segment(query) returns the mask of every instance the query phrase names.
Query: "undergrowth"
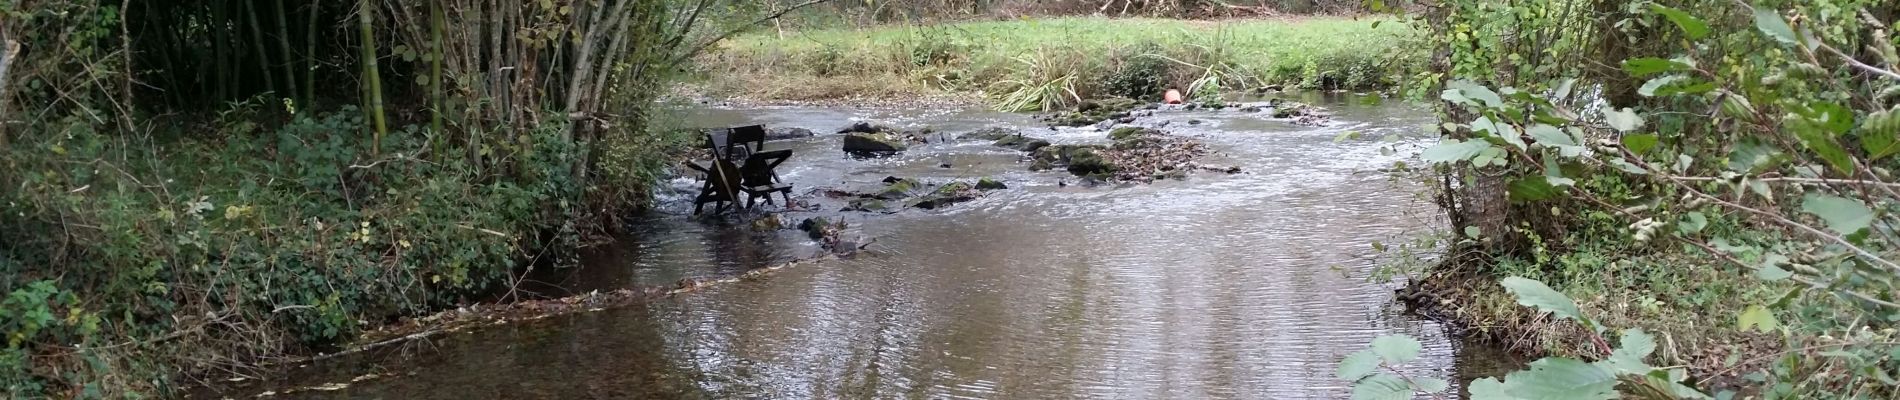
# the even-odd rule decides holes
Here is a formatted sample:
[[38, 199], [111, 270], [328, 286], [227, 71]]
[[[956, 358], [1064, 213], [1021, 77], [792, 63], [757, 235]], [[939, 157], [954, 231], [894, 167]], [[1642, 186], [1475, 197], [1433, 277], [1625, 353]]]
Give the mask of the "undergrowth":
[[1067, 17], [960, 23], [922, 26], [904, 25], [778, 33], [771, 31], [741, 36], [701, 57], [699, 67], [708, 77], [712, 94], [759, 98], [796, 100], [863, 95], [949, 92], [986, 94], [999, 108], [1031, 111], [1069, 105], [1080, 99], [1112, 96], [1154, 100], [1170, 87], [1187, 93], [1191, 87], [1238, 90], [1276, 85], [1312, 89], [1380, 89], [1394, 85], [1393, 73], [1423, 58], [1423, 53], [1406, 50], [1411, 28], [1382, 19], [1315, 18], [1299, 20], [1240, 20], [1216, 22], [1142, 18]]

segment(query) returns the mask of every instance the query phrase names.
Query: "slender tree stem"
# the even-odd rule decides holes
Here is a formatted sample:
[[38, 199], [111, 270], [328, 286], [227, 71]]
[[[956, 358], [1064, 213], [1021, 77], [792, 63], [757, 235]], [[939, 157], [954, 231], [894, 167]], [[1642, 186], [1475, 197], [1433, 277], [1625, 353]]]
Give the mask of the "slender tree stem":
[[367, 97], [367, 107], [374, 125], [372, 148], [372, 154], [380, 154], [380, 145], [387, 131], [383, 106], [382, 91], [377, 56], [376, 44], [373, 32], [372, 17], [374, 3], [370, 0], [359, 0], [358, 9], [359, 29], [362, 42], [362, 64], [368, 88]]
[[285, 80], [287, 92], [280, 95], [280, 97], [294, 99], [300, 98], [296, 81], [297, 76], [292, 60], [296, 58], [291, 42], [287, 20], [287, 16], [289, 4], [288, 0], [276, 0], [276, 13], [277, 31], [282, 58], [280, 59]]

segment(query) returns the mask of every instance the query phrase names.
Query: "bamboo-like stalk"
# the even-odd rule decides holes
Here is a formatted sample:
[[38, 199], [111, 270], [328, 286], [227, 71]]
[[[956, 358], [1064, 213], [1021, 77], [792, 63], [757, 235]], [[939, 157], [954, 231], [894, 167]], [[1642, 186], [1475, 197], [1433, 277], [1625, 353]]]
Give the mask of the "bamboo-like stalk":
[[366, 95], [367, 108], [374, 125], [372, 148], [372, 155], [380, 155], [380, 145], [387, 131], [383, 106], [382, 90], [372, 23], [372, 8], [375, 4], [370, 0], [359, 0], [358, 9], [359, 29], [361, 37], [362, 61], [364, 76], [368, 87]]
[[[281, 63], [288, 91], [279, 96], [294, 99], [300, 98], [296, 81], [297, 76], [294, 71], [293, 60], [295, 56], [288, 33], [287, 12], [287, 0], [276, 0], [276, 19], [280, 49], [282, 54]], [[299, 111], [303, 107], [299, 104]]]
[[252, 43], [259, 65], [259, 71], [263, 76], [267, 90], [273, 92], [277, 90], [271, 69], [269, 56], [264, 44], [264, 40], [261, 28], [257, 18], [256, 4], [252, 1], [245, 1], [245, 13], [249, 24], [252, 37]]
[[229, 48], [228, 17], [228, 4], [224, 1], [215, 1], [212, 7], [213, 16], [211, 29], [214, 34], [214, 72], [213, 79], [216, 83], [217, 97], [213, 103], [221, 102], [230, 98], [230, 83], [232, 75], [229, 60], [232, 56]]
[[310, 11], [306, 31], [306, 49], [305, 56], [306, 69], [304, 73], [304, 89], [300, 103], [303, 107], [308, 108], [314, 100], [316, 90], [315, 81], [315, 76], [318, 65], [316, 60], [317, 54], [317, 44], [319, 20], [321, 15], [321, 0], [313, 0], [310, 5]]
[[[431, 89], [431, 120], [432, 134], [438, 137], [443, 134], [443, 78], [442, 74], [444, 58], [444, 20], [441, 0], [430, 2], [431, 11], [432, 47], [431, 60], [432, 64]], [[432, 140], [432, 142], [439, 142], [439, 140]]]

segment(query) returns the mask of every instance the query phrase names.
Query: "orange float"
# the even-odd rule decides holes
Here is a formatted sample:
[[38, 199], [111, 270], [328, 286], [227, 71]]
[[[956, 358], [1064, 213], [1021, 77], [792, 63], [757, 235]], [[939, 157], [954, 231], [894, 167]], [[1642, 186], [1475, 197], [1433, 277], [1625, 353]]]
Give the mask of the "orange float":
[[1164, 101], [1168, 104], [1181, 104], [1183, 100], [1180, 91], [1173, 89], [1168, 89], [1164, 95]]

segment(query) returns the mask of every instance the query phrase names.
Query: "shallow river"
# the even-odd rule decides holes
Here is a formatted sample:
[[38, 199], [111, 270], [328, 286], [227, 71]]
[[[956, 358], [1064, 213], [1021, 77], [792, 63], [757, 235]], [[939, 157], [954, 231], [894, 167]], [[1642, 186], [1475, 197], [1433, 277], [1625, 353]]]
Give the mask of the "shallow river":
[[[1170, 122], [1167, 130], [1206, 141], [1214, 151], [1202, 163], [1241, 166], [1244, 174], [1197, 173], [1184, 180], [1141, 185], [1084, 187], [1062, 172], [1027, 172], [1020, 153], [972, 142], [931, 143], [890, 159], [853, 159], [840, 152], [836, 129], [855, 118], [930, 126], [952, 135], [988, 126], [1014, 126], [1057, 143], [1105, 142], [1105, 133], [1089, 130], [1048, 130], [1026, 116], [977, 110], [816, 108], [704, 109], [689, 116], [706, 127], [753, 123], [811, 128], [817, 137], [767, 144], [796, 151], [781, 174], [800, 188], [864, 186], [891, 175], [938, 182], [987, 176], [999, 178], [1011, 188], [941, 210], [842, 214], [853, 227], [846, 236], [874, 242], [857, 257], [789, 268], [760, 280], [748, 280], [633, 306], [481, 329], [391, 351], [324, 362], [293, 373], [286, 385], [333, 383], [372, 373], [385, 377], [352, 383], [341, 389], [280, 395], [335, 398], [1344, 398], [1350, 390], [1333, 376], [1339, 359], [1385, 333], [1407, 333], [1425, 342], [1424, 356], [1410, 367], [1418, 374], [1465, 377], [1491, 369], [1491, 351], [1465, 347], [1436, 324], [1407, 315], [1391, 301], [1394, 285], [1365, 279], [1379, 261], [1371, 241], [1397, 242], [1432, 226], [1430, 205], [1415, 198], [1411, 185], [1394, 182], [1378, 170], [1408, 156], [1381, 154], [1376, 139], [1397, 134], [1400, 149], [1414, 151], [1431, 140], [1429, 112], [1397, 102], [1344, 95], [1305, 98], [1337, 113], [1334, 126], [1300, 127], [1234, 111], [1163, 112], [1140, 123]], [[664, 285], [685, 277], [729, 275], [819, 252], [800, 232], [754, 233], [741, 224], [693, 221], [681, 200], [695, 184], [682, 179], [670, 183], [667, 206], [642, 220], [620, 242], [591, 250], [556, 292]], [[1363, 132], [1363, 139], [1335, 141], [1346, 131]]]

